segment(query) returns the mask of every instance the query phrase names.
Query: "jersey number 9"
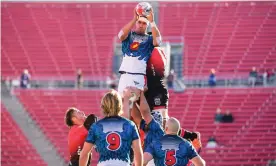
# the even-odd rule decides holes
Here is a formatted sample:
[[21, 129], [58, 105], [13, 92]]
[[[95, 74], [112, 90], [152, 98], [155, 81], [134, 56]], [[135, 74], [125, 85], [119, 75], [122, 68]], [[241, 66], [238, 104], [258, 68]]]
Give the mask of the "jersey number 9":
[[106, 136], [106, 141], [108, 145], [107, 148], [112, 151], [115, 151], [119, 149], [121, 145], [121, 138], [119, 134], [114, 132], [110, 133]]
[[166, 150], [165, 158], [166, 156], [165, 161], [165, 165], [167, 166], [171, 166], [175, 165], [177, 161], [176, 158], [176, 151], [174, 150], [168, 150], [167, 152]]

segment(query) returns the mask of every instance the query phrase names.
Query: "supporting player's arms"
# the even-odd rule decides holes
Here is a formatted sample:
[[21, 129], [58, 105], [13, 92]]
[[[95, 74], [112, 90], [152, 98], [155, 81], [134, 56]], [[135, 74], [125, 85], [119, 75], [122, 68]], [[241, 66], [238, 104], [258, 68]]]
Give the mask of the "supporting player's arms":
[[194, 165], [195, 166], [205, 166], [206, 164], [204, 160], [203, 160], [199, 155], [195, 157], [190, 160], [190, 162], [191, 160]]
[[143, 162], [143, 157], [141, 144], [140, 139], [135, 139], [137, 140], [133, 140], [132, 143], [132, 147], [134, 152], [134, 156], [135, 166], [142, 166]]
[[146, 166], [147, 165], [149, 161], [153, 159], [153, 157], [150, 153], [146, 152], [145, 151], [143, 155], [144, 157], [144, 161], [143, 165]]
[[152, 8], [150, 15], [147, 16], [147, 18], [149, 21], [151, 25], [152, 34], [153, 38], [153, 45], [155, 46], [159, 46], [161, 44], [162, 40], [160, 32], [156, 25], [154, 21], [154, 13]]
[[118, 38], [122, 41], [124, 41], [127, 37], [132, 28], [135, 24], [138, 18], [138, 16], [134, 8], [134, 15], [133, 19], [122, 28], [118, 35]]
[[85, 142], [82, 150], [80, 154], [79, 162], [79, 166], [87, 166], [88, 161], [89, 157], [90, 154], [94, 146], [93, 145], [93, 144], [86, 142]]
[[142, 116], [146, 123], [147, 124], [148, 124], [152, 121], [152, 117], [151, 115], [149, 106], [146, 99], [144, 95], [144, 92], [141, 92], [140, 99], [140, 111]]

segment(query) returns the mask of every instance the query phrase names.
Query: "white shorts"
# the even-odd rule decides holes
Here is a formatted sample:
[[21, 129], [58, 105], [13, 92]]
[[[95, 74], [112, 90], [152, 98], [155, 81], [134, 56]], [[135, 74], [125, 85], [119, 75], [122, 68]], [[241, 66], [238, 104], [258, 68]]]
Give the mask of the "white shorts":
[[147, 165], [148, 166], [155, 166], [154, 161], [153, 159], [149, 161]]
[[112, 159], [110, 160], [104, 161], [97, 164], [97, 166], [128, 166], [131, 164], [124, 161], [117, 159]]
[[138, 89], [143, 90], [145, 85], [145, 76], [143, 75], [126, 74], [125, 74], [122, 74], [120, 78], [118, 87], [118, 91], [123, 98], [123, 90], [127, 87], [131, 86], [132, 87], [136, 87]]

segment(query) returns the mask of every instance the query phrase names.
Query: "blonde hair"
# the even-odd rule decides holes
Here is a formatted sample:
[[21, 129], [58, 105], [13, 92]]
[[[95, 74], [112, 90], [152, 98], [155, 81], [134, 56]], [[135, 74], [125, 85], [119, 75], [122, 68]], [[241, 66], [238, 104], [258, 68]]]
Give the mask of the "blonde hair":
[[118, 92], [114, 90], [109, 91], [111, 92], [106, 93], [102, 99], [101, 104], [101, 108], [104, 115], [104, 116], [108, 117], [113, 116], [119, 116], [123, 114], [122, 107], [122, 99]]

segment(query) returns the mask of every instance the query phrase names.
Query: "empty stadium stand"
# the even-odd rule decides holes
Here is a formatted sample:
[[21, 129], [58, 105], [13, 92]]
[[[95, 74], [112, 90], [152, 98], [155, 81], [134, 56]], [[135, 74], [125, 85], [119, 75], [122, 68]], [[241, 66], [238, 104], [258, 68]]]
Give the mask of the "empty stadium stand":
[[18, 77], [25, 68], [29, 69], [32, 76], [36, 78], [43, 77], [62, 79], [69, 79], [73, 77], [77, 69], [81, 68], [86, 77], [105, 76], [111, 75], [112, 70], [113, 40], [122, 26], [128, 22], [132, 18], [133, 8], [136, 5], [132, 3], [117, 3], [113, 4], [97, 3], [89, 3], [91, 4], [82, 3], [78, 4], [74, 3], [7, 3], [3, 2], [1, 6], [2, 22], [6, 23], [1, 26], [2, 34], [2, 69], [2, 76]]
[[[113, 4], [95, 3], [6, 3], [2, 4], [2, 22], [6, 22], [2, 27], [2, 54], [3, 76], [18, 76], [24, 68], [28, 68], [34, 77], [52, 76], [56, 78], [65, 79], [74, 75], [77, 68], [82, 68], [86, 76], [105, 76], [110, 75], [112, 68], [113, 39], [124, 24], [131, 19], [134, 3], [117, 3]], [[206, 75], [212, 67], [218, 70], [218, 75], [236, 75], [247, 74], [253, 65], [260, 71], [276, 68], [276, 11], [275, 2], [208, 2], [204, 3], [192, 2], [159, 2], [159, 26], [163, 36], [184, 36], [185, 42], [184, 75], [189, 76]]]
[[[276, 114], [276, 93], [275, 89], [269, 88], [262, 88], [252, 89], [248, 88], [234, 89], [218, 89], [189, 89], [184, 93], [170, 93], [169, 114], [179, 119], [183, 127], [189, 130], [196, 130], [202, 133], [203, 146], [206, 146], [207, 141], [210, 136], [215, 136], [219, 143], [222, 147], [217, 149], [217, 155], [211, 154], [203, 147], [202, 155], [210, 165], [240, 165], [239, 162], [249, 165], [263, 165], [276, 154], [275, 146], [276, 126], [275, 122]], [[88, 113], [95, 113], [100, 116], [99, 106], [100, 100], [105, 92], [104, 90], [83, 90], [79, 91], [75, 90], [16, 90], [16, 94], [24, 105], [26, 109], [53, 143], [66, 158], [68, 157], [66, 140], [68, 131], [63, 120], [65, 110], [70, 106], [74, 106]], [[235, 121], [231, 124], [214, 124], [214, 115], [217, 107], [220, 107], [225, 113], [225, 109], [229, 109], [233, 114]], [[240, 160], [233, 160], [235, 158]]]
[[[44, 133], [46, 135], [66, 161], [69, 159], [68, 144], [67, 140], [69, 128], [65, 125], [64, 117], [66, 110], [70, 107], [75, 107], [83, 111], [87, 114], [94, 113], [100, 117], [100, 110], [99, 112], [100, 104], [100, 100], [104, 93], [104, 91], [76, 90], [30, 90], [22, 91], [16, 91], [19, 98], [30, 115], [36, 122]], [[97, 159], [97, 154], [93, 154], [94, 164]]]
[[[202, 156], [207, 161], [207, 165], [265, 165], [269, 159], [273, 159], [276, 154], [275, 148], [276, 144], [275, 138], [276, 136], [276, 125], [275, 121], [276, 115], [275, 108], [276, 110], [276, 93], [275, 89], [265, 89], [261, 88], [257, 89], [246, 89], [190, 89], [182, 94], [171, 93], [170, 100], [169, 114], [176, 117], [181, 120], [182, 127], [192, 130], [197, 130], [201, 132], [202, 136], [203, 145], [206, 146], [207, 141], [211, 136], [215, 136], [221, 148], [217, 148], [214, 153], [208, 153], [208, 149], [203, 149]], [[215, 112], [217, 107], [221, 108], [224, 114], [227, 108], [231, 111], [234, 117], [234, 123], [226, 124], [215, 124], [214, 121]]]
[[276, 6], [275, 2], [206, 2], [202, 3], [196, 2], [160, 2], [159, 7], [159, 24], [160, 30], [164, 36], [183, 36], [185, 41], [184, 46], [185, 46], [184, 68], [183, 74], [191, 77], [207, 75], [212, 67], [217, 70], [217, 75], [226, 75], [230, 76], [239, 75], [247, 75], [252, 67], [256, 66], [259, 71], [263, 72], [264, 69], [269, 69], [276, 68]]
[[24, 135], [9, 113], [1, 103], [1, 165], [4, 166], [27, 166], [34, 165], [45, 166], [47, 165], [41, 158]]

